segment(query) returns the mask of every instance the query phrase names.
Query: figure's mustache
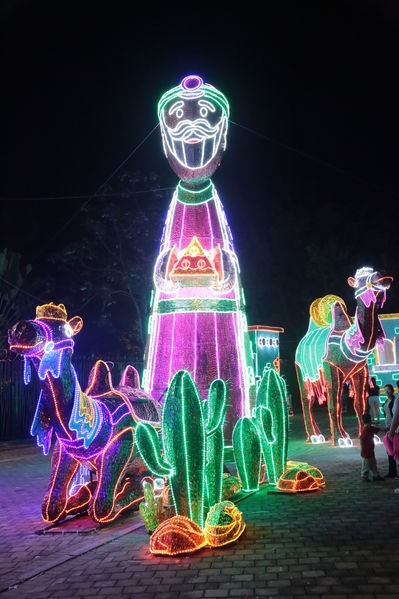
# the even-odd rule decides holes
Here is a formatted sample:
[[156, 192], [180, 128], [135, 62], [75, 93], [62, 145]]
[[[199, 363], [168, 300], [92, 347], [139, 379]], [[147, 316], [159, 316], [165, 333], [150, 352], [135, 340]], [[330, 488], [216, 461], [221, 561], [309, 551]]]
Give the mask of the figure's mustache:
[[179, 140], [183, 140], [188, 139], [194, 135], [202, 138], [205, 137], [210, 137], [216, 134], [219, 127], [219, 123], [214, 127], [210, 126], [209, 122], [203, 119], [198, 119], [194, 121], [187, 120], [180, 122], [174, 129], [167, 127], [168, 133], [174, 138], [178, 138]]

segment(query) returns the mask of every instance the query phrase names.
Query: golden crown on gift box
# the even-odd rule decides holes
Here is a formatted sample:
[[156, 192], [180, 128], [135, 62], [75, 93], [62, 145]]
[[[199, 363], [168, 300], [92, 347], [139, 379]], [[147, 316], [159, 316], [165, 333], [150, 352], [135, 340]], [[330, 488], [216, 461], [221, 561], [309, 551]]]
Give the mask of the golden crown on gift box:
[[62, 304], [57, 305], [52, 302], [42, 305], [36, 307], [36, 319], [42, 319], [40, 320], [46, 319], [67, 321], [67, 314], [65, 306]]

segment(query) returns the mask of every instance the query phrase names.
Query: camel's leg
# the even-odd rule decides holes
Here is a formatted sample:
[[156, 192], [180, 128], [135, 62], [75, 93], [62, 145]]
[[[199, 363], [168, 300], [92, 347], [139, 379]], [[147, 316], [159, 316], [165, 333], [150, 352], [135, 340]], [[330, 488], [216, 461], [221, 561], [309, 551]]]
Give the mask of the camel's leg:
[[305, 442], [310, 442], [311, 435], [321, 434], [316, 425], [316, 431], [315, 429], [315, 424], [311, 412], [310, 400], [306, 397], [306, 391], [300, 367], [296, 363], [296, 370], [300, 393], [305, 429], [307, 437]]
[[57, 439], [52, 456], [51, 476], [48, 490], [42, 502], [42, 515], [44, 520], [48, 522], [54, 522], [66, 517], [66, 510], [68, 499], [68, 490], [80, 463], [77, 459], [73, 458], [62, 446]]
[[351, 376], [351, 382], [354, 395], [354, 408], [357, 416], [358, 422], [358, 433], [360, 436], [362, 424], [361, 419], [362, 414], [366, 411], [366, 402], [367, 404], [366, 392], [368, 376], [368, 372], [367, 367], [364, 367], [356, 373], [352, 378]]
[[309, 400], [309, 417], [311, 425], [313, 432], [316, 436], [320, 436], [321, 434], [320, 430], [314, 419], [313, 413], [313, 409], [316, 399], [318, 399], [317, 392], [318, 392], [317, 385], [317, 384], [308, 382], [309, 386], [311, 390], [311, 397]]
[[69, 497], [65, 510], [67, 515], [72, 515], [87, 511], [90, 502], [96, 486], [96, 481], [93, 481], [92, 483], [81, 485], [78, 490], [74, 494]]
[[333, 447], [336, 443], [337, 436], [346, 439], [348, 436], [342, 424], [341, 415], [342, 408], [341, 404], [341, 400], [344, 376], [341, 370], [333, 364], [329, 362], [324, 362], [324, 371], [326, 379], [328, 391], [328, 409], [330, 422], [331, 440]]
[[104, 450], [97, 462], [97, 468], [98, 478], [96, 490], [89, 511], [92, 518], [99, 522], [106, 522], [112, 520], [116, 515], [114, 512], [115, 502], [120, 491], [119, 484], [132, 455], [134, 446], [134, 432], [132, 427], [124, 429], [113, 437]]

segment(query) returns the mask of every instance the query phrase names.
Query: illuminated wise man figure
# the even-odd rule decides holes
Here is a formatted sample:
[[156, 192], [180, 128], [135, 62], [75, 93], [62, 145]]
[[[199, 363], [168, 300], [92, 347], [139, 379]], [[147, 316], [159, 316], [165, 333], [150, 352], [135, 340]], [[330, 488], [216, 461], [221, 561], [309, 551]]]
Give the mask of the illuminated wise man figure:
[[152, 313], [150, 317], [143, 383], [145, 390], [157, 399], [161, 399], [176, 370], [187, 369], [198, 386], [202, 399], [206, 398], [210, 384], [216, 377], [226, 381], [229, 391], [229, 402], [226, 415], [225, 435], [228, 442], [237, 419], [249, 414], [255, 402], [256, 390], [253, 368], [253, 361], [245, 313], [245, 301], [240, 279], [238, 260], [233, 247], [232, 238], [222, 204], [210, 178], [220, 163], [226, 145], [229, 111], [227, 99], [221, 92], [194, 74], [184, 78], [180, 85], [166, 92], [159, 101], [158, 111], [164, 151], [171, 167], [180, 179], [171, 201], [163, 232], [159, 254], [154, 271], [155, 290], [152, 295]]

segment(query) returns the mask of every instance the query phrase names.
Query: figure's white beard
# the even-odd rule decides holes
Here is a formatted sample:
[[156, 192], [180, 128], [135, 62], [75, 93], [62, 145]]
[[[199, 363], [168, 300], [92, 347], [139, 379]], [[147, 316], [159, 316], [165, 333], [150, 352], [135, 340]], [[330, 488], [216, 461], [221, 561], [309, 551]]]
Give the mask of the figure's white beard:
[[[208, 165], [216, 155], [220, 147], [221, 143], [226, 144], [227, 125], [227, 120], [224, 116], [216, 127], [204, 127], [199, 124], [193, 123], [192, 126], [182, 124], [173, 130], [167, 127], [161, 118], [161, 129], [165, 155], [172, 154], [181, 166], [194, 170], [202, 168]], [[200, 140], [195, 143], [188, 143], [194, 139]]]

